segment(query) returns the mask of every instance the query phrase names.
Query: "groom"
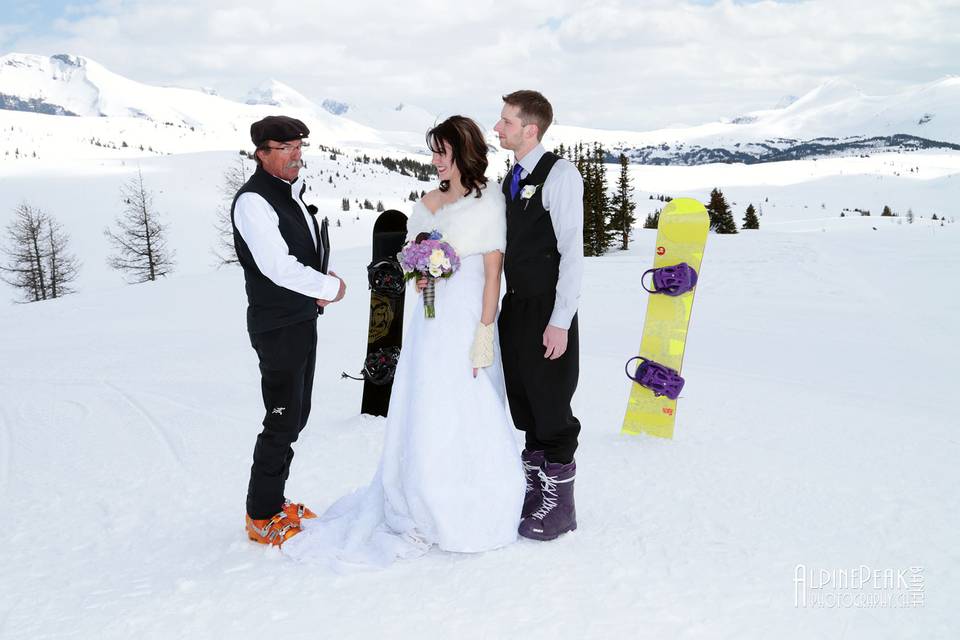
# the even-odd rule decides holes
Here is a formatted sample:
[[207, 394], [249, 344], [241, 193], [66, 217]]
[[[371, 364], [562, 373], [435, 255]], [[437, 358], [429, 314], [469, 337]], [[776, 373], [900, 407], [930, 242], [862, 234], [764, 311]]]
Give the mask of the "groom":
[[521, 452], [528, 485], [518, 534], [535, 540], [551, 540], [577, 527], [574, 500], [575, 460], [580, 424], [569, 406], [577, 385], [579, 368], [577, 311], [583, 267], [583, 181], [575, 165], [545, 150], [540, 141], [553, 120], [551, 103], [538, 91], [522, 90], [503, 96], [502, 116], [495, 127], [502, 148], [515, 152], [516, 164], [504, 180], [502, 189], [506, 200], [507, 240], [504, 262], [506, 289], [499, 320], [499, 332], [507, 395], [514, 424], [525, 433], [525, 450]]

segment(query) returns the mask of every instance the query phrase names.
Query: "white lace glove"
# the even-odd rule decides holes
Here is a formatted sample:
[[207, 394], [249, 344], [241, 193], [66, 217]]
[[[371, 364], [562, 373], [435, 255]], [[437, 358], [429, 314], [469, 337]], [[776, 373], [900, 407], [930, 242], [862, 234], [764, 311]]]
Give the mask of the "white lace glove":
[[470, 356], [473, 367], [478, 368], [490, 367], [493, 363], [493, 355], [494, 323], [485, 326], [481, 321], [476, 330], [474, 340], [470, 352]]

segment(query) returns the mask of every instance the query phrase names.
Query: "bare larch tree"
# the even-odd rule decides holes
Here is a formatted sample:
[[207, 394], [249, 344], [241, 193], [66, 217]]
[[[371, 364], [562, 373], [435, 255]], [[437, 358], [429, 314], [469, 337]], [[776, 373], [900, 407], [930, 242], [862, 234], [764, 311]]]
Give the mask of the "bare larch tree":
[[13, 219], [7, 227], [7, 244], [3, 250], [7, 261], [0, 266], [0, 278], [18, 290], [22, 296], [22, 302], [33, 302], [60, 297], [74, 291], [70, 285], [78, 277], [80, 264], [69, 248], [69, 237], [56, 220], [38, 208], [24, 202], [16, 207]]
[[217, 211], [215, 226], [217, 234], [217, 244], [213, 251], [219, 265], [239, 264], [234, 243], [233, 227], [230, 213], [233, 200], [239, 190], [247, 181], [251, 173], [246, 156], [239, 156], [236, 161], [225, 170], [221, 187], [221, 195], [223, 200]]
[[167, 226], [160, 221], [159, 216], [153, 204], [153, 195], [145, 186], [142, 173], [138, 168], [137, 176], [131, 179], [121, 187], [121, 195], [124, 205], [124, 211], [116, 220], [116, 231], [108, 228], [103, 232], [115, 249], [115, 253], [108, 258], [108, 265], [115, 269], [125, 272], [130, 283], [139, 283], [155, 280], [172, 272], [174, 252], [168, 248], [166, 234]]

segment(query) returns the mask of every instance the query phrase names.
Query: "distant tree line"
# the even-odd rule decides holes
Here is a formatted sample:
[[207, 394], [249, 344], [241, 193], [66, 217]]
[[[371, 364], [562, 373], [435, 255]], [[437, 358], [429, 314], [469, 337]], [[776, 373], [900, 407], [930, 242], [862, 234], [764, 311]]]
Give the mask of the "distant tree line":
[[[81, 264], [71, 249], [69, 236], [53, 216], [27, 202], [17, 205], [0, 246], [0, 279], [14, 288], [20, 302], [34, 302], [57, 298], [74, 292]], [[609, 155], [600, 143], [580, 144], [573, 146], [559, 146], [555, 152], [571, 161], [579, 170], [584, 182], [583, 206], [584, 254], [590, 256], [602, 255], [612, 248], [629, 249], [631, 231], [636, 221], [632, 186], [628, 169], [628, 158], [621, 153], [615, 186], [609, 189], [604, 159]], [[148, 187], [140, 169], [120, 187], [120, 212], [114, 223], [103, 232], [112, 248], [107, 265], [121, 272], [131, 284], [152, 281], [173, 272], [175, 253], [167, 243], [168, 228], [154, 204], [154, 194]], [[226, 169], [219, 187], [221, 198], [216, 217], [217, 244], [214, 252], [219, 264], [237, 264], [230, 210], [234, 196], [252, 174], [253, 167], [244, 152]], [[713, 188], [707, 206], [711, 230], [724, 235], [739, 232], [731, 208], [721, 190]], [[358, 161], [379, 164], [408, 176], [415, 171], [434, 171], [432, 166], [413, 161], [384, 158], [377, 160], [364, 156]], [[744, 213], [741, 229], [759, 229], [760, 214], [751, 202]], [[381, 200], [355, 200], [357, 208], [380, 212], [386, 208]], [[646, 215], [643, 227], [656, 229], [661, 209]], [[871, 216], [869, 209], [843, 209], [841, 217], [851, 212], [864, 216]], [[426, 195], [424, 191], [411, 190], [405, 199], [412, 202]], [[901, 217], [888, 205], [884, 205], [880, 217]], [[931, 220], [942, 225], [954, 219], [933, 213]], [[650, 199], [670, 203], [672, 196], [651, 194]], [[910, 224], [917, 218], [911, 208], [902, 217]], [[341, 198], [341, 209], [351, 211], [350, 198]], [[335, 149], [324, 149], [334, 157], [342, 153]]]
[[419, 180], [424, 182], [432, 180], [437, 175], [436, 170], [432, 164], [420, 162], [406, 158], [395, 159], [390, 157], [372, 158], [369, 155], [366, 154], [353, 158], [356, 163], [381, 165], [388, 170], [406, 176], [414, 177]]

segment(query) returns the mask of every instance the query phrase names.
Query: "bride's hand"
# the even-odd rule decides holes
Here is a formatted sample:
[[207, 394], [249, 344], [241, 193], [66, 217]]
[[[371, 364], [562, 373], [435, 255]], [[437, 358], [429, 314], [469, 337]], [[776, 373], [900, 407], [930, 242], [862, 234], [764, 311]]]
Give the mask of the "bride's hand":
[[478, 368], [474, 367], [472, 371], [473, 371], [473, 377], [476, 378], [478, 374]]
[[418, 293], [422, 293], [425, 288], [427, 284], [427, 277], [422, 277], [417, 280], [415, 285]]

